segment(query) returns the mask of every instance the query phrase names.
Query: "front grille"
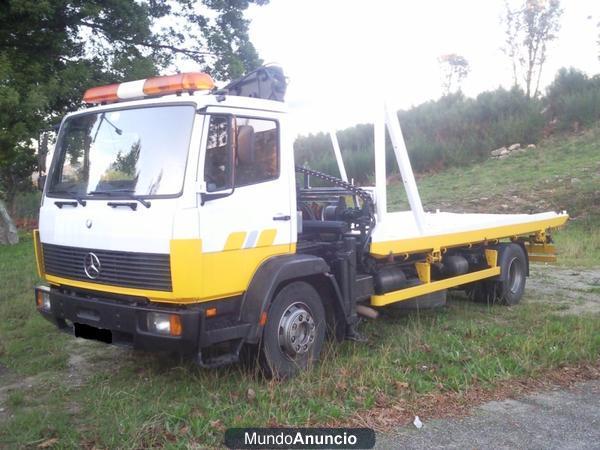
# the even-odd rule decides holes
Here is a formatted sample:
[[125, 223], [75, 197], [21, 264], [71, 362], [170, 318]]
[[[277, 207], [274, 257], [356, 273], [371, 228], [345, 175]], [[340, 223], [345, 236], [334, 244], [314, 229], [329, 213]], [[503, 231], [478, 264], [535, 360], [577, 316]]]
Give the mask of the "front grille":
[[[168, 254], [158, 254], [89, 249], [48, 244], [42, 244], [42, 249], [44, 260], [44, 267], [47, 274], [96, 283], [135, 288], [163, 291], [172, 291], [170, 263], [170, 258]], [[100, 264], [99, 273], [95, 278], [90, 278], [84, 269], [86, 258], [91, 259], [90, 252], [95, 255]], [[90, 270], [88, 265], [88, 272], [96, 276], [96, 271]]]

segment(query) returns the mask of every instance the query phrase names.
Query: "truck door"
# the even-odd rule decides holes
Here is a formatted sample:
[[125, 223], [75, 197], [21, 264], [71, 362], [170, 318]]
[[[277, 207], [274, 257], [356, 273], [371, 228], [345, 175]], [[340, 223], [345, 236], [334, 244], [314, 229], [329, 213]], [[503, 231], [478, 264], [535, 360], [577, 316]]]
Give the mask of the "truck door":
[[220, 114], [215, 112], [208, 115], [203, 133], [199, 175], [201, 188], [204, 193], [200, 208], [200, 232], [202, 251], [202, 285], [205, 299], [220, 298], [240, 294], [246, 290], [254, 273], [261, 263], [273, 255], [292, 253], [292, 202], [293, 198], [284, 162], [282, 155], [279, 123], [275, 118]]

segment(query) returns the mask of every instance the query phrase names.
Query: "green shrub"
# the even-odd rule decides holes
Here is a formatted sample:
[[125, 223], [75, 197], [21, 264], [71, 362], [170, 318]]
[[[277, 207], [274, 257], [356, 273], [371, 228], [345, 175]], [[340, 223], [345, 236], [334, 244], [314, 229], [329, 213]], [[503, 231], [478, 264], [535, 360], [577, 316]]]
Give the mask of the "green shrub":
[[41, 193], [37, 191], [28, 192], [17, 193], [14, 204], [14, 219], [37, 219], [40, 205]]
[[588, 77], [585, 73], [573, 68], [567, 69], [562, 67], [557, 74], [553, 82], [548, 88], [545, 100], [547, 119], [559, 131], [576, 130], [583, 126], [589, 126], [600, 119], [600, 76]]
[[[537, 142], [546, 134], [556, 131], [576, 130], [600, 120], [600, 76], [590, 77], [575, 69], [561, 69], [552, 84], [548, 87], [546, 96], [540, 99], [528, 99], [523, 91], [518, 87], [508, 90], [502, 88], [482, 93], [475, 98], [467, 98], [460, 91], [398, 113], [413, 167], [418, 172], [437, 170], [450, 166], [460, 166], [483, 160], [488, 157], [491, 150], [516, 143], [524, 145]], [[373, 125], [362, 124], [337, 132], [348, 176], [363, 184], [373, 177], [374, 170], [373, 151]], [[296, 163], [337, 175], [338, 171], [329, 136], [323, 132], [299, 137], [294, 144]], [[396, 162], [387, 137], [387, 166], [390, 173], [397, 172]]]

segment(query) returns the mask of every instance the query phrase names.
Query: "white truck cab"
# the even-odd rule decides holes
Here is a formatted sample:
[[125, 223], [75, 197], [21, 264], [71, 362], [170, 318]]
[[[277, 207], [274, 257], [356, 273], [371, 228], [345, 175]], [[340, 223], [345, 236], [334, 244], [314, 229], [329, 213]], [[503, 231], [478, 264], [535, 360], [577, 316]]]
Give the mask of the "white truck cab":
[[[285, 80], [279, 68], [262, 68], [218, 91], [206, 73], [181, 74], [89, 89], [83, 99], [92, 106], [64, 117], [43, 194], [38, 231], [34, 233], [38, 271], [48, 285], [36, 288], [37, 309], [60, 329], [76, 336], [153, 350], [167, 350], [192, 355], [202, 366], [214, 366], [238, 360], [242, 347], [255, 350], [267, 375], [289, 377], [318, 359], [327, 328], [337, 339], [356, 337], [357, 312], [458, 286], [465, 286], [476, 296], [515, 304], [521, 297], [531, 253], [553, 254], [546, 230], [564, 224], [567, 215], [524, 215], [507, 220], [463, 218], [465, 230], [436, 229], [435, 214], [420, 220], [418, 231], [409, 216], [397, 217], [377, 209], [376, 191], [367, 191], [333, 177], [294, 166], [293, 142], [284, 102]], [[332, 186], [311, 186], [313, 179]], [[420, 224], [428, 221], [431, 235]]]
[[[95, 107], [67, 116], [63, 123], [40, 211], [40, 238], [44, 245], [130, 253], [132, 260], [100, 261], [101, 270], [71, 272], [68, 267], [59, 267], [67, 275], [77, 275], [79, 287], [88, 288], [122, 294], [142, 295], [164, 303], [191, 303], [242, 294], [258, 262], [269, 256], [291, 252], [296, 239], [291, 218], [295, 193], [291, 141], [285, 133], [285, 116], [282, 103], [231, 96], [220, 102], [212, 95], [173, 96]], [[230, 139], [234, 139], [233, 126], [238, 128], [236, 161], [232, 161]], [[161, 271], [158, 257], [171, 255], [171, 271]], [[190, 271], [192, 265], [203, 264], [201, 272]], [[232, 166], [235, 170], [235, 185], [231, 185]], [[49, 275], [49, 282], [59, 275]]]

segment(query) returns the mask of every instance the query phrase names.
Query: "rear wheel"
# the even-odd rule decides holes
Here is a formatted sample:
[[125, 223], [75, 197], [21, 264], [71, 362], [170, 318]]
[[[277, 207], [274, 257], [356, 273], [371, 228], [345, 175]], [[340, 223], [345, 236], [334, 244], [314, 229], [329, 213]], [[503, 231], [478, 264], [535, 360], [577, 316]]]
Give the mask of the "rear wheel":
[[263, 330], [259, 359], [262, 369], [267, 376], [282, 379], [292, 377], [300, 371], [308, 368], [318, 361], [325, 336], [325, 311], [318, 293], [311, 285], [305, 282], [293, 282], [282, 288], [276, 296], [270, 307], [267, 318], [267, 322]]
[[501, 266], [502, 280], [483, 280], [467, 286], [465, 290], [469, 298], [477, 302], [490, 304], [497, 303], [511, 306], [519, 303], [523, 295], [525, 287], [527, 272], [527, 259], [522, 247], [516, 244], [509, 244], [503, 249], [500, 261]]
[[506, 305], [514, 305], [519, 303], [523, 295], [526, 283], [527, 269], [527, 259], [522, 247], [516, 244], [510, 244], [504, 251], [501, 270], [504, 275], [504, 280], [499, 283], [499, 303]]

